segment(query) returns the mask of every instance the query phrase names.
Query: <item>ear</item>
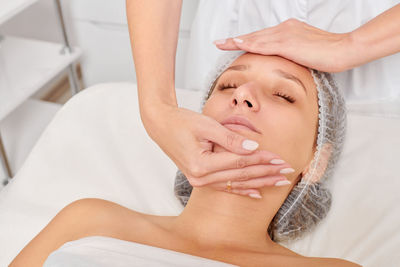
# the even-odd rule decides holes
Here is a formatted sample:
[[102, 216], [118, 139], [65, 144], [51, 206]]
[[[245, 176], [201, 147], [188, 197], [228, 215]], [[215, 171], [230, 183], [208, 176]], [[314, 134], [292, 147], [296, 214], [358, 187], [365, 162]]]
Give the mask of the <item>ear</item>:
[[324, 143], [321, 148], [317, 164], [313, 173], [308, 173], [315, 159], [311, 160], [301, 174], [302, 174], [302, 179], [310, 181], [312, 183], [318, 182], [322, 177], [326, 170], [332, 151], [333, 147], [331, 143]]

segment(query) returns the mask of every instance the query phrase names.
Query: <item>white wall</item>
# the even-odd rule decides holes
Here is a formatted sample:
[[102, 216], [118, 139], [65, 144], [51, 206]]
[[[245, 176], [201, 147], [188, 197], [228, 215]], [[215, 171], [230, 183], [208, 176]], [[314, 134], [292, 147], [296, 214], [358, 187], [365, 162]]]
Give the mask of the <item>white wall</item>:
[[[131, 81], [136, 81], [127, 25], [125, 9], [125, 0], [62, 0], [63, 6], [70, 38], [73, 44], [79, 46], [83, 49], [83, 56], [81, 60], [84, 81], [86, 86], [102, 82]], [[54, 42], [61, 42], [62, 39], [55, 13], [54, 0], [41, 0], [0, 27], [0, 34], [7, 34], [39, 39]], [[182, 15], [176, 62], [176, 84], [178, 88], [183, 86], [185, 55], [190, 35], [190, 28], [199, 0], [183, 0]]]

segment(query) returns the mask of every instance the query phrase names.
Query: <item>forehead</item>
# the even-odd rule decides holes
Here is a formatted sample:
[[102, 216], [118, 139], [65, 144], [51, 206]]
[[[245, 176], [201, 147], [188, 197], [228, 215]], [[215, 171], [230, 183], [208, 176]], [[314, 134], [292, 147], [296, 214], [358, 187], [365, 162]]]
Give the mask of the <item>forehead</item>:
[[294, 62], [279, 56], [268, 56], [249, 53], [246, 53], [236, 59], [230, 66], [230, 67], [239, 65], [243, 65], [249, 68], [241, 67], [237, 67], [236, 70], [247, 70], [256, 72], [256, 71], [265, 73], [271, 71], [278, 69], [280, 69], [287, 73], [289, 73], [296, 77], [300, 80], [305, 83], [309, 83], [314, 84], [314, 81], [312, 77], [309, 69], [305, 67]]

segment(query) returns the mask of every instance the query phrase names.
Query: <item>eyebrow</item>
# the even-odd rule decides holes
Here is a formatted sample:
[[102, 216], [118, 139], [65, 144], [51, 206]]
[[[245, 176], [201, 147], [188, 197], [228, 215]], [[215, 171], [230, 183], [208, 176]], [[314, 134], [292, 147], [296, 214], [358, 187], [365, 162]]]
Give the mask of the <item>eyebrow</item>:
[[307, 95], [307, 91], [302, 81], [297, 77], [292, 74], [291, 74], [280, 69], [275, 69], [274, 72], [282, 77], [297, 83], [298, 84], [302, 87], [306, 95]]
[[[303, 89], [306, 95], [307, 95], [307, 91], [303, 83], [299, 78], [292, 74], [284, 71], [281, 69], [274, 69], [273, 72], [284, 78], [294, 82], [301, 86]], [[235, 65], [227, 68], [221, 75], [226, 72], [231, 70], [236, 71], [243, 71], [249, 69], [250, 69], [250, 65]]]
[[243, 71], [248, 69], [251, 67], [248, 65], [233, 65], [235, 66], [231, 66], [227, 68], [224, 72], [231, 70]]

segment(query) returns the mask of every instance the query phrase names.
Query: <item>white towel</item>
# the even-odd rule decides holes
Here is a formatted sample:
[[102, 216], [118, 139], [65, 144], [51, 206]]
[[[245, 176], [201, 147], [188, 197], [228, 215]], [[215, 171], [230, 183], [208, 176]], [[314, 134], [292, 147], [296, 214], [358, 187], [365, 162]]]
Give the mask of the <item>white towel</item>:
[[127, 267], [142, 266], [174, 267], [185, 266], [197, 267], [204, 266], [236, 266], [229, 264], [191, 255], [170, 250], [118, 239], [101, 236], [90, 236], [66, 243], [49, 255], [43, 266], [46, 267], [68, 267], [72, 266], [77, 267]]

